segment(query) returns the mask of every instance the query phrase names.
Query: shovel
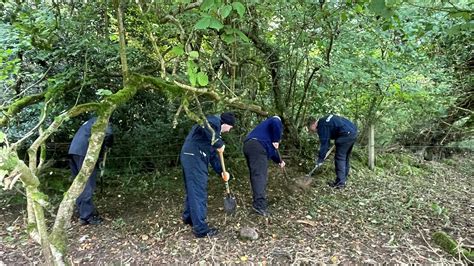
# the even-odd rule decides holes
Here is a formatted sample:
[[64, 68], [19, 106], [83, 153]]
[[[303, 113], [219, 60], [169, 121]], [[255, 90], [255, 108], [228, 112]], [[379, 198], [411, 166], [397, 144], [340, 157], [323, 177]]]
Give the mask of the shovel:
[[[314, 168], [298, 182], [298, 185], [301, 187], [305, 188], [309, 187], [312, 182], [312, 178], [310, 177], [322, 166], [317, 164], [316, 164]], [[326, 154], [324, 160], [328, 159], [327, 158], [334, 149], [335, 147], [335, 145], [331, 147]]]
[[[236, 202], [235, 197], [231, 194], [229, 185], [228, 181], [225, 181], [226, 196], [224, 198], [224, 209], [227, 214], [230, 215], [234, 214], [236, 209]], [[221, 165], [224, 172], [227, 172], [225, 166], [223, 155], [223, 152], [218, 152]]]

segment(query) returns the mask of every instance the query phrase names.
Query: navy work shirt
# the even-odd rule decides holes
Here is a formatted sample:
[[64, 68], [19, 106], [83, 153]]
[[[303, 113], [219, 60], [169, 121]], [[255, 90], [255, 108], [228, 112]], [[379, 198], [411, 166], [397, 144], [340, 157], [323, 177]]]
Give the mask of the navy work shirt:
[[322, 163], [329, 148], [330, 139], [336, 139], [340, 137], [347, 137], [352, 136], [356, 137], [357, 133], [357, 127], [349, 120], [345, 118], [339, 116], [333, 115], [328, 115], [318, 120], [317, 129], [317, 134], [319, 135], [320, 143], [320, 148], [318, 158], [318, 163]]
[[[92, 117], [82, 125], [76, 133], [73, 139], [69, 148], [68, 154], [72, 155], [76, 155], [85, 156], [88, 150], [89, 140], [91, 136], [91, 129], [98, 117]], [[110, 124], [108, 124], [106, 130], [104, 144], [109, 147], [111, 146], [113, 136], [112, 131]]]
[[202, 151], [209, 155], [210, 155], [210, 162], [213, 168], [216, 173], [221, 174], [222, 172], [222, 168], [220, 162], [218, 158], [216, 149], [221, 148], [224, 144], [224, 143], [221, 137], [221, 120], [219, 115], [210, 115], [206, 117], [209, 124], [215, 132], [214, 140], [212, 140], [212, 134], [206, 125], [200, 125], [198, 124], [194, 125], [189, 134], [187, 135], [184, 146], [191, 145], [195, 145]]
[[251, 139], [257, 139], [265, 149], [267, 153], [268, 158], [272, 160], [277, 163], [281, 163], [281, 159], [278, 154], [277, 150], [275, 148], [272, 143], [275, 142], [280, 142], [282, 137], [283, 129], [283, 125], [280, 118], [276, 115], [265, 120], [256, 126], [247, 136], [244, 142]]

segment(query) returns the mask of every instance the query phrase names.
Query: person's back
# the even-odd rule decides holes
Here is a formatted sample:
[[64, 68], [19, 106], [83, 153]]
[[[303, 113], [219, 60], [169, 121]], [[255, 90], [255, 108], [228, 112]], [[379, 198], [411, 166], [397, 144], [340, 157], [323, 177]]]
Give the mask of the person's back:
[[318, 135], [322, 138], [336, 139], [336, 138], [347, 135], [351, 133], [356, 134], [357, 132], [357, 127], [349, 120], [343, 117], [334, 115], [329, 115], [322, 118], [318, 120]]
[[254, 128], [247, 136], [244, 142], [254, 139], [259, 141], [261, 145], [265, 148], [268, 157], [277, 163], [281, 163], [281, 159], [272, 143], [277, 143], [281, 141], [283, 130], [283, 124], [278, 116], [273, 116], [263, 121]]
[[265, 120], [259, 124], [247, 135], [246, 140], [254, 138], [263, 141], [277, 142], [281, 140], [282, 130], [283, 132], [283, 127], [281, 121], [278, 117], [274, 116]]
[[[98, 117], [92, 117], [83, 124], [78, 130], [75, 134], [69, 148], [68, 155], [76, 155], [85, 156], [87, 153], [89, 142], [91, 135], [92, 128], [96, 121]], [[113, 138], [112, 127], [108, 123], [106, 130], [106, 135], [104, 141], [104, 145], [108, 147], [112, 146]]]
[[[212, 137], [210, 130], [208, 129], [206, 125], [201, 125], [197, 124], [192, 127], [185, 140], [185, 145], [191, 143], [200, 145], [209, 146], [209, 147], [215, 143], [211, 143]], [[210, 115], [206, 117], [209, 124], [214, 131], [215, 139], [220, 140], [221, 128], [220, 123], [220, 118], [214, 115]], [[215, 146], [221, 146], [220, 144]]]

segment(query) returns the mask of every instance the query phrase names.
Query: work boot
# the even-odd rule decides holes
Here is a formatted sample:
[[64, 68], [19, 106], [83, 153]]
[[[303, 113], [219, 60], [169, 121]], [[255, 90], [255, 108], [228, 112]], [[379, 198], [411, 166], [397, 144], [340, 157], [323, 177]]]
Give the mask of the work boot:
[[193, 225], [192, 220], [190, 219], [182, 219], [183, 224], [188, 225], [192, 227]]
[[83, 225], [98, 225], [102, 223], [103, 221], [103, 219], [101, 217], [97, 216], [92, 216], [87, 219], [80, 219], [80, 224]]
[[328, 182], [328, 185], [333, 188], [338, 189], [343, 189], [345, 188], [345, 184], [344, 183]]
[[195, 234], [195, 235], [197, 238], [210, 237], [216, 236], [218, 233], [218, 229], [213, 227], [212, 227], [206, 232], [208, 233], [200, 234]]
[[260, 209], [253, 207], [252, 206], [253, 211], [258, 215], [265, 217], [267, 217], [271, 216], [271, 213], [266, 209]]

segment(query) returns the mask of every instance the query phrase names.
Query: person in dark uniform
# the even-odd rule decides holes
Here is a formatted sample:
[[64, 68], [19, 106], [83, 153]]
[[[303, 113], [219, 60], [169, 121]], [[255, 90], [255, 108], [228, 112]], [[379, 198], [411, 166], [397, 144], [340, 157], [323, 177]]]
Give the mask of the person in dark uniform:
[[280, 157], [277, 150], [282, 137], [283, 127], [280, 117], [274, 116], [265, 120], [259, 124], [249, 133], [244, 141], [244, 145], [243, 150], [250, 173], [250, 179], [253, 196], [253, 202], [252, 206], [254, 211], [259, 215], [266, 216], [270, 215], [267, 205], [266, 190], [268, 179], [268, 159], [272, 160], [283, 168], [285, 166], [285, 162]]
[[[68, 153], [70, 158], [70, 166], [73, 177], [76, 177], [82, 167], [88, 149], [89, 141], [91, 134], [91, 129], [98, 117], [92, 117], [82, 125], [76, 133], [70, 145]], [[81, 225], [85, 225], [89, 224], [94, 225], [100, 224], [102, 221], [93, 203], [92, 199], [96, 184], [97, 168], [101, 159], [100, 157], [85, 186], [83, 191], [76, 200], [76, 206], [79, 213], [79, 220]], [[102, 149], [100, 154], [102, 155], [105, 147], [111, 147], [113, 142], [112, 128], [111, 128], [110, 123], [107, 127]]]
[[336, 115], [328, 115], [318, 120], [314, 118], [309, 118], [309, 131], [318, 133], [320, 141], [320, 146], [319, 153], [316, 160], [316, 163], [319, 167], [324, 162], [325, 156], [329, 148], [330, 139], [334, 140], [336, 148], [335, 161], [336, 179], [334, 182], [330, 182], [328, 185], [335, 188], [344, 188], [346, 184], [348, 174], [349, 174], [350, 165], [349, 160], [352, 149], [357, 137], [357, 129], [356, 125], [347, 119]]
[[221, 138], [221, 133], [229, 132], [234, 125], [236, 120], [234, 114], [226, 111], [219, 116], [207, 116], [206, 118], [215, 133], [213, 138], [211, 131], [204, 125], [194, 125], [186, 138], [180, 154], [180, 158], [182, 167], [185, 186], [185, 191], [184, 210], [182, 214], [183, 223], [192, 226], [194, 234], [197, 238], [216, 235], [219, 231], [215, 228], [209, 227], [206, 220], [207, 214], [207, 198], [208, 174], [209, 176], [208, 168], [209, 162], [217, 174], [221, 175], [224, 180], [229, 180], [229, 172], [223, 172], [217, 153], [218, 152], [223, 152], [225, 147], [223, 140]]

